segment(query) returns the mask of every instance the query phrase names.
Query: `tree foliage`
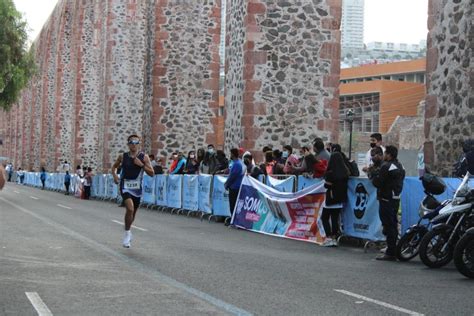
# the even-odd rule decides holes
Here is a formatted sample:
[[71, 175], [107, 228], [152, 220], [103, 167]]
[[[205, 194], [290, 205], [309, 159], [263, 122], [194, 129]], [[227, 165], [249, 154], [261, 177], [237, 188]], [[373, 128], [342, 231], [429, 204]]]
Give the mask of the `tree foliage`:
[[20, 13], [16, 9], [12, 0], [0, 0], [0, 108], [8, 110], [17, 100], [21, 89], [25, 87], [34, 72], [35, 68], [33, 52], [33, 46], [28, 51], [28, 45], [27, 24]]

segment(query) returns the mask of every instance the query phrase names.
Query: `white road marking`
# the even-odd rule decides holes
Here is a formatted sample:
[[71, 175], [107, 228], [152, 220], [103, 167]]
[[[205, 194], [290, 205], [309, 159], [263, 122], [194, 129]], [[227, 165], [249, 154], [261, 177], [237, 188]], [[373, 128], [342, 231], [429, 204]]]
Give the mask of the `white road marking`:
[[47, 306], [40, 297], [37, 292], [25, 292], [26, 295], [29, 300], [37, 312], [39, 316], [51, 316], [53, 315]]
[[39, 198], [32, 196], [30, 196], [30, 198], [35, 200], [39, 200]]
[[[142, 228], [132, 225], [132, 227], [142, 231], [146, 231], [145, 232], [149, 230]], [[112, 222], [119, 224], [123, 226], [124, 224], [124, 223], [117, 220], [112, 220]]]
[[[147, 276], [152, 277], [161, 282], [195, 296], [205, 301], [225, 310], [234, 315], [245, 316], [251, 316], [251, 313], [203, 292], [178, 281], [166, 275], [161, 273], [155, 269], [152, 269], [140, 262], [106, 246], [82, 235], [67, 227], [51, 220], [32, 211], [19, 206], [1, 197], [0, 199], [15, 208], [41, 221], [46, 224], [55, 228], [95, 249], [99, 249], [110, 257], [121, 261], [132, 267]], [[44, 315], [52, 315], [50, 314], [41, 314]]]
[[21, 193], [18, 191], [14, 191], [14, 193], [19, 194]]
[[403, 313], [405, 313], [409, 315], [418, 316], [423, 316], [423, 314], [406, 309], [387, 303], [377, 300], [366, 297], [358, 294], [343, 290], [339, 289], [334, 289], [336, 292], [350, 296], [366, 301], [372, 303]]
[[72, 210], [71, 209], [73, 208], [59, 204], [57, 204], [57, 206], [63, 208]]

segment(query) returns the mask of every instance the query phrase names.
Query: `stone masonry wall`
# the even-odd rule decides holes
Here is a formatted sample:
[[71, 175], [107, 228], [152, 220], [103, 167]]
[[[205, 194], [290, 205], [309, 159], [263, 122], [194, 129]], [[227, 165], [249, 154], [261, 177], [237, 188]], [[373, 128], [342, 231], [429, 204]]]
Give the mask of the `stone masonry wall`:
[[424, 147], [425, 161], [434, 171], [444, 175], [451, 174], [452, 165], [458, 158], [462, 151], [461, 145], [463, 140], [474, 137], [474, 26], [472, 22], [474, 18], [474, 0], [430, 0], [428, 24], [429, 29], [427, 59], [427, 92], [425, 116], [425, 142]]
[[193, 148], [215, 140], [215, 128], [218, 105], [219, 74], [220, 0], [204, 0], [200, 2], [176, 0], [60, 0], [34, 43], [38, 72], [10, 112], [0, 111], [0, 138], [5, 143], [0, 148], [0, 156], [10, 157], [16, 167], [38, 170], [41, 165], [52, 171], [63, 161], [90, 166], [97, 171], [107, 171], [120, 152], [126, 149], [126, 137], [133, 133], [143, 135], [144, 151], [165, 154], [173, 150]]
[[299, 0], [291, 1], [277, 0], [255, 1], [228, 0], [227, 35], [226, 122], [226, 148], [241, 146], [260, 154], [262, 147], [269, 144], [279, 147], [285, 144], [290, 144], [295, 147], [307, 145], [317, 136], [332, 140], [337, 139], [338, 103], [338, 90], [340, 66], [340, 36], [341, 0]]

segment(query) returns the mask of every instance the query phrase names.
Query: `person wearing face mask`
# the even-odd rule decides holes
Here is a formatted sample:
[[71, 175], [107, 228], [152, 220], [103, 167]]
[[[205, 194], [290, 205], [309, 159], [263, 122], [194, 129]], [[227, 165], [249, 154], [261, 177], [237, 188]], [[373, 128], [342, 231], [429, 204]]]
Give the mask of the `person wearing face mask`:
[[312, 176], [314, 172], [314, 166], [317, 160], [310, 150], [309, 147], [303, 146], [300, 151], [300, 157], [301, 163], [299, 166], [295, 166], [291, 163], [292, 172], [293, 174], [297, 174], [310, 175]]
[[385, 152], [385, 148], [382, 145], [382, 135], [379, 133], [374, 133], [370, 135], [370, 147], [371, 147], [368, 151], [366, 155], [366, 159], [365, 166], [362, 170], [367, 173], [367, 171], [370, 166], [373, 162], [372, 163], [371, 153], [371, 149], [378, 147], [382, 148], [382, 151]]
[[383, 151], [381, 147], [375, 147], [371, 149], [371, 157], [372, 163], [368, 168], [366, 172], [369, 179], [372, 179], [378, 175], [381, 166], [383, 161]]
[[243, 161], [247, 171], [247, 174], [256, 179], [259, 180], [260, 175], [264, 174], [263, 173], [261, 169], [253, 163], [253, 158], [250, 152], [245, 152], [243, 155]]
[[199, 170], [201, 174], [214, 174], [216, 170], [217, 163], [218, 163], [215, 150], [214, 145], [210, 144], [209, 146], [208, 144], [207, 152], [205, 153], [203, 161], [201, 162]]
[[199, 163], [196, 156], [194, 151], [190, 151], [188, 154], [188, 158], [187, 158], [185, 170], [185, 174], [188, 174], [192, 175], [197, 174], [199, 170]]
[[172, 174], [176, 168], [178, 163], [178, 154], [177, 152], [173, 152], [171, 156], [171, 163], [169, 169], [169, 173]]
[[[184, 172], [186, 165], [186, 159], [183, 153], [179, 152], [177, 155], [177, 163], [176, 168], [169, 174], [184, 174]], [[175, 157], [176, 156], [173, 156], [173, 160]]]

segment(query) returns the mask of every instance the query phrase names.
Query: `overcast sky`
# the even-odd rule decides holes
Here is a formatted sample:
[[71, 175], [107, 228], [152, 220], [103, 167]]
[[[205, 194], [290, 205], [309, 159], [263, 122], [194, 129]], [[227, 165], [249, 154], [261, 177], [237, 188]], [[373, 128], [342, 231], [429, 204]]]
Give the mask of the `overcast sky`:
[[[395, 42], [418, 43], [421, 39], [426, 39], [427, 29], [427, 16], [428, 0], [365, 0], [365, 42], [379, 41], [390, 42]], [[30, 35], [30, 39], [34, 40], [41, 30], [43, 25], [56, 5], [57, 0], [14, 0], [17, 10], [24, 13], [31, 29]], [[199, 0], [188, 0], [198, 2]]]

